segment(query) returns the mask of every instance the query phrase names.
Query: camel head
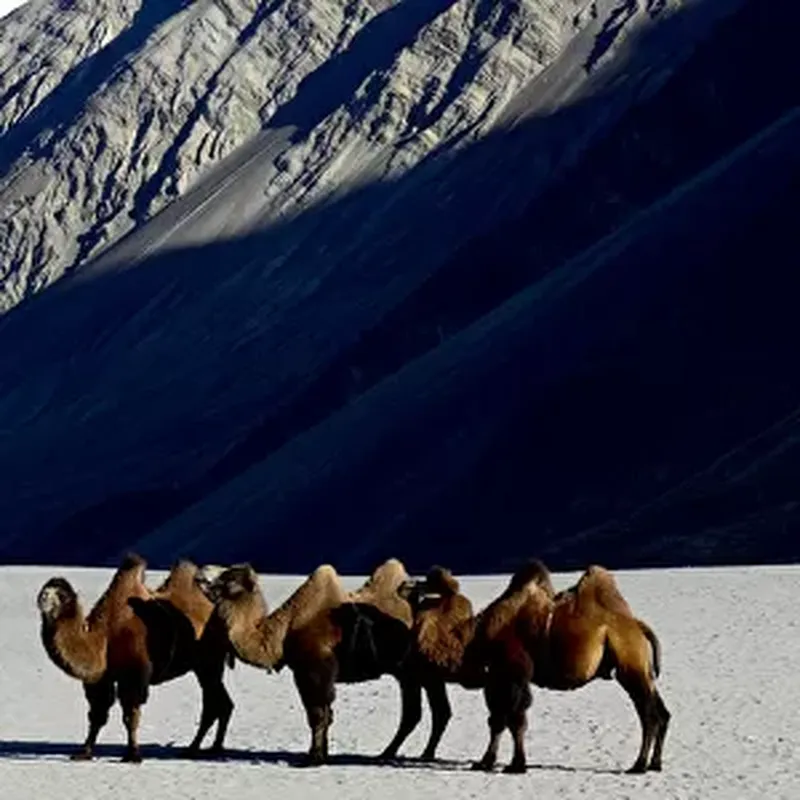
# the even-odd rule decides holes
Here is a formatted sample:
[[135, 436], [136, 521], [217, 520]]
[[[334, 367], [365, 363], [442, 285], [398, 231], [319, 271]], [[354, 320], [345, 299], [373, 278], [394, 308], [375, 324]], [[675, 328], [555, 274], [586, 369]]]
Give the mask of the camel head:
[[246, 563], [234, 565], [223, 569], [214, 578], [207, 577], [214, 574], [215, 568], [210, 568], [206, 574], [207, 578], [207, 595], [215, 604], [222, 601], [235, 602], [258, 591], [259, 582], [257, 574], [251, 565]]
[[208, 564], [197, 569], [194, 578], [195, 583], [208, 599], [214, 601], [212, 594], [212, 587], [214, 587], [219, 577], [225, 572], [227, 568], [223, 566], [214, 564]]
[[37, 606], [44, 622], [53, 623], [62, 618], [75, 616], [78, 610], [78, 600], [76, 592], [68, 581], [61, 577], [54, 577], [47, 581], [37, 595]]
[[431, 568], [422, 580], [410, 580], [404, 581], [397, 590], [401, 597], [409, 602], [416, 613], [423, 605], [428, 606], [437, 604], [443, 599], [458, 593], [460, 589], [459, 583], [448, 569], [437, 565]]

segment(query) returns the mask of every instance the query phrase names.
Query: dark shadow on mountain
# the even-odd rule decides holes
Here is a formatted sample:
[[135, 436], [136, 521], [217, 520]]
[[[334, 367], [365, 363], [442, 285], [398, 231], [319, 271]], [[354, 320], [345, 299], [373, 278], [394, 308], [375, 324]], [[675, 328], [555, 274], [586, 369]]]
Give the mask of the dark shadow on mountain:
[[[798, 206], [794, 189], [781, 189], [734, 239], [720, 231], [726, 220], [698, 217], [678, 272], [696, 271], [694, 282], [664, 291], [661, 305], [646, 305], [647, 275], [633, 260], [619, 267], [629, 278], [597, 284], [597, 295], [577, 295], [566, 307], [537, 306], [542, 321], [494, 353], [492, 363], [464, 361], [457, 389], [433, 393], [420, 419], [404, 408], [421, 395], [398, 396], [380, 409], [397, 431], [366, 426], [346, 429], [335, 415], [370, 400], [369, 389], [407, 381], [414, 358], [446, 348], [468, 325], [525, 287], [540, 287], [572, 255], [705, 166], [782, 113], [794, 99], [797, 83], [775, 81], [760, 106], [740, 84], [744, 123], [737, 122], [732, 79], [712, 78], [726, 98], [717, 111], [733, 134], [683, 151], [681, 117], [694, 109], [684, 93], [710, 80], [702, 69], [726, 69], [712, 50], [674, 85], [673, 105], [655, 95], [605, 139], [615, 161], [599, 164], [596, 149], [554, 190], [566, 214], [544, 226], [535, 208], [514, 230], [514, 240], [498, 254], [452, 262], [431, 303], [419, 288], [442, 264], [410, 281], [372, 325], [353, 315], [348, 297], [371, 303], [367, 273], [391, 265], [391, 242], [345, 282], [323, 281], [324, 298], [303, 298], [266, 342], [246, 339], [248, 317], [279, 313], [259, 288], [268, 277], [263, 262], [306, 232], [345, 227], [345, 236], [358, 236], [367, 209], [382, 208], [396, 192], [424, 205], [431, 188], [425, 176], [460, 175], [460, 203], [481, 203], [487, 194], [480, 178], [491, 164], [496, 185], [519, 178], [522, 161], [503, 162], [498, 154], [530, 152], [586, 122], [616, 89], [424, 165], [395, 182], [373, 185], [254, 236], [159, 254], [124, 270], [75, 276], [26, 302], [0, 320], [1, 351], [0, 376], [23, 412], [5, 415], [0, 458], [9, 477], [3, 522], [17, 538], [3, 543], [3, 560], [105, 563], [149, 530], [214, 495], [291, 444], [299, 459], [270, 474], [277, 482], [257, 507], [238, 510], [254, 493], [252, 485], [231, 508], [231, 519], [203, 519], [153, 550], [153, 566], [195, 549], [195, 539], [219, 528], [215, 559], [243, 556], [270, 570], [306, 571], [324, 559], [356, 572], [386, 552], [423, 569], [436, 557], [458, 570], [493, 571], [530, 552], [547, 552], [554, 564], [600, 552], [601, 539], [581, 540], [579, 534], [629, 514], [800, 405], [800, 380], [790, 371], [795, 273], [783, 265], [780, 248], [797, 246], [787, 212]], [[261, 365], [311, 329], [322, 357], [314, 370], [288, 378]], [[639, 130], [651, 131], [630, 157], [677, 163], [675, 170], [654, 171], [653, 184], [626, 172], [622, 146]], [[644, 545], [633, 529], [600, 561], [642, 564]], [[785, 535], [742, 545], [752, 560], [791, 552]], [[659, 533], [661, 559], [705, 559], [699, 537], [671, 555], [669, 531]], [[480, 280], [509, 264], [520, 272], [487, 302]], [[593, 215], [609, 187], [630, 193], [627, 211]], [[642, 254], [654, 281], [665, 282], [672, 271], [666, 250]], [[350, 327], [334, 349], [320, 332], [329, 313]], [[573, 349], [593, 331], [605, 349], [581, 360]], [[219, 407], [188, 409], [196, 394], [214, 399], [231, 390]], [[28, 463], [28, 445], [53, 442], [47, 458]], [[420, 456], [439, 436], [449, 449], [423, 463]], [[363, 448], [365, 457], [336, 474], [352, 448]], [[730, 556], [720, 539], [706, 557], [725, 562]], [[181, 361], [197, 363], [199, 375], [181, 376]], [[84, 402], [83, 417], [56, 413]], [[151, 360], [139, 363], [143, 342], [154, 348]], [[57, 395], [49, 395], [48, 374], [58, 375]], [[579, 193], [586, 176], [597, 177], [589, 193]], [[188, 340], [178, 323], [196, 324]], [[237, 294], [219, 295], [236, 278]], [[752, 69], [773, 50], [749, 58]], [[538, 264], [533, 257], [538, 246], [549, 255]], [[696, 533], [700, 522], [678, 516]], [[208, 557], [211, 538], [197, 552]], [[369, 441], [371, 428], [385, 439]]]
[[[779, 113], [786, 99], [778, 93], [757, 92], [759, 106], [746, 106], [739, 80], [740, 59], [725, 58], [728, 48], [742, 49], [741, 28], [730, 24], [731, 34], [720, 33], [713, 42], [699, 48], [698, 53], [662, 92], [624, 117], [608, 136], [533, 205], [525, 216], [464, 247], [376, 325], [360, 334], [357, 340], [318, 375], [270, 409], [243, 439], [233, 444], [225, 455], [196, 481], [169, 489], [157, 488], [112, 497], [65, 520], [58, 533], [65, 541], [103, 529], [113, 513], [118, 517], [118, 535], [135, 535], [150, 530], [251, 466], [412, 359], [433, 348], [610, 229], [643, 204], [653, 200], [724, 150], [741, 141]], [[609, 98], [603, 94], [525, 128], [525, 139], [549, 144], [565, 129], [564, 117], [575, 116], [574, 128], [605, 105]], [[699, 73], [707, 76], [721, 73], [720, 110], [686, 146], [685, 125], [705, 108], [704, 100], [690, 90]], [[651, 39], [660, 42], [670, 31], [652, 30], [645, 34], [625, 65], [635, 71], [651, 50]], [[617, 198], [606, 215], [596, 220], [609, 197]], [[632, 195], [636, 202], [624, 204], [619, 199]], [[657, 134], [662, 146], [657, 150], [651, 144]], [[592, 192], [580, 194], [584, 186], [591, 186]], [[660, 163], [669, 163], [670, 169], [658, 169]]]
[[82, 112], [91, 96], [107, 81], [120, 66], [145, 43], [147, 39], [160, 25], [189, 4], [190, 0], [142, 0], [141, 6], [134, 16], [129, 27], [122, 31], [109, 43], [93, 55], [84, 59], [66, 74], [62, 80], [38, 106], [34, 111], [0, 137], [0, 176], [5, 175], [9, 169], [27, 149], [31, 148], [35, 157], [47, 158], [61, 135]]
[[[373, 76], [367, 89], [368, 95], [373, 96], [381, 91], [385, 82], [383, 73], [390, 68], [399, 52], [410, 45], [423, 28], [452, 5], [455, 0], [404, 0], [379, 13], [359, 30], [344, 50], [332, 56], [300, 82], [294, 97], [278, 109], [268, 122], [270, 128], [293, 126], [298, 128], [295, 139], [302, 139], [337, 108], [344, 105], [352, 108], [356, 106], [355, 92], [368, 76]], [[372, 102], [368, 97], [363, 104], [368, 105]]]

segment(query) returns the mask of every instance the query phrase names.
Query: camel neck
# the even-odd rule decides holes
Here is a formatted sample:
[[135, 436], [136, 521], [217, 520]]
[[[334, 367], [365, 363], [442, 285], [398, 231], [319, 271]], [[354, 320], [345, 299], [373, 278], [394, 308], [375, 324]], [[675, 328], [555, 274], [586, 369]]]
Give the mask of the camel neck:
[[42, 624], [42, 641], [52, 661], [67, 674], [84, 682], [94, 682], [102, 675], [106, 667], [106, 634], [102, 629], [89, 627], [81, 613], [63, 618], [51, 624]]

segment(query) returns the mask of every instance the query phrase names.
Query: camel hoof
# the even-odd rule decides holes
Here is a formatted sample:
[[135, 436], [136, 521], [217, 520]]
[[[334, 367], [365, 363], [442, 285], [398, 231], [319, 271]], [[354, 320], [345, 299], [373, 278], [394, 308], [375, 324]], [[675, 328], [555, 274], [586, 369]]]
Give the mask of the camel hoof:
[[70, 760], [75, 761], [89, 761], [93, 759], [93, 754], [91, 751], [84, 749], [77, 751], [70, 756]]
[[425, 763], [431, 763], [435, 761], [435, 752], [424, 751], [419, 760]]
[[649, 771], [660, 772], [662, 771], [662, 766], [661, 762], [654, 762], [649, 765], [648, 769]]
[[646, 765], [641, 762], [637, 762], [625, 772], [628, 774], [643, 774], [646, 770]]
[[525, 764], [515, 763], [512, 762], [506, 766], [503, 770], [503, 774], [525, 774], [527, 769]]
[[322, 754], [307, 754], [299, 761], [299, 766], [304, 768], [321, 766], [325, 763]]
[[491, 772], [493, 769], [493, 765], [487, 763], [482, 761], [478, 761], [473, 763], [470, 768], [472, 771], [476, 771]]
[[138, 750], [125, 753], [121, 760], [124, 763], [129, 763], [140, 764], [142, 761], [142, 757], [140, 752]]

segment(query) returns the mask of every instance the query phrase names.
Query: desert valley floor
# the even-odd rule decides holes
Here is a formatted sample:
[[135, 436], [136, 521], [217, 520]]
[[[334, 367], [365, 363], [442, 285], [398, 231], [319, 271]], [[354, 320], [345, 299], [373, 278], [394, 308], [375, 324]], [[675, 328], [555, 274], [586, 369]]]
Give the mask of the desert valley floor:
[[[454, 716], [439, 748], [440, 761], [432, 766], [415, 763], [429, 731], [428, 711], [394, 767], [369, 762], [393, 734], [399, 711], [397, 686], [389, 677], [373, 683], [339, 687], [331, 739], [332, 765], [316, 769], [297, 768], [297, 758], [308, 746], [306, 721], [289, 672], [271, 676], [239, 663], [225, 677], [236, 706], [228, 735], [229, 755], [225, 762], [183, 760], [179, 748], [190, 741], [199, 712], [199, 691], [192, 675], [155, 689], [145, 710], [141, 730], [145, 761], [142, 765], [119, 764], [123, 732], [118, 706], [101, 737], [100, 758], [92, 763], [72, 763], [67, 756], [84, 737], [85, 709], [80, 684], [60, 673], [47, 658], [39, 640], [35, 594], [48, 577], [60, 573], [73, 582], [84, 604], [90, 605], [106, 585], [111, 571], [43, 568], [0, 568], [0, 605], [4, 613], [0, 636], [0, 785], [6, 798], [154, 797], [175, 798], [265, 797], [430, 798], [628, 798], [727, 798], [800, 798], [800, 701], [797, 672], [800, 661], [800, 566], [616, 572], [620, 587], [638, 614], [655, 628], [663, 645], [662, 693], [674, 716], [665, 751], [665, 772], [638, 777], [619, 774], [633, 762], [639, 742], [639, 727], [629, 702], [615, 683], [598, 681], [573, 694], [536, 691], [527, 742], [530, 771], [521, 777], [468, 771], [487, 743], [482, 695], [455, 687], [449, 689]], [[479, 609], [505, 585], [506, 576], [463, 579], [462, 586]], [[263, 577], [261, 586], [273, 608], [300, 582], [286, 577]], [[569, 585], [576, 575], [555, 575], [557, 589]], [[501, 763], [510, 755], [510, 740], [503, 741]], [[147, 580], [153, 586], [162, 574], [152, 571]], [[360, 583], [360, 578], [347, 577], [348, 586]]]

